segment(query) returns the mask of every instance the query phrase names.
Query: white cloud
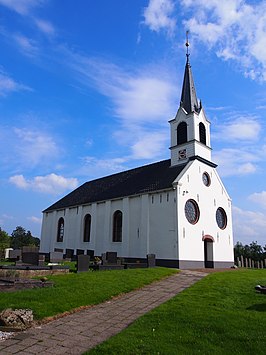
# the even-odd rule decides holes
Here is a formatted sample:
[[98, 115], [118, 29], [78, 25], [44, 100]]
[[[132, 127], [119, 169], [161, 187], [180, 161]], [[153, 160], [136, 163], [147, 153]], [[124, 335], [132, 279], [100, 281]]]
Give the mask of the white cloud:
[[229, 142], [238, 141], [257, 141], [261, 131], [261, 124], [253, 117], [239, 116], [233, 119], [227, 119], [225, 125], [216, 125], [216, 131], [213, 135], [213, 138], [220, 140], [225, 140]]
[[35, 18], [35, 23], [39, 29], [40, 30], [45, 34], [48, 35], [54, 35], [55, 33], [55, 29], [51, 22], [44, 20]]
[[239, 149], [225, 148], [219, 151], [218, 151], [213, 154], [213, 160], [218, 166], [219, 173], [223, 176], [237, 176], [253, 174], [257, 172], [257, 168], [256, 161], [259, 161], [261, 159], [257, 156], [255, 158], [251, 151], [247, 151]]
[[217, 55], [226, 60], [233, 60], [238, 62], [242, 68], [244, 74], [252, 79], [261, 79], [266, 80], [266, 2], [262, 1], [250, 4], [242, 0], [181, 0], [182, 9], [187, 13], [188, 19], [184, 23], [187, 28], [189, 28], [191, 33], [208, 46], [216, 50]]
[[21, 161], [23, 165], [27, 165], [34, 166], [38, 164], [48, 160], [53, 159], [59, 155], [59, 149], [53, 137], [43, 132], [37, 130], [33, 130], [25, 128], [14, 128], [14, 133], [16, 137], [14, 144], [14, 148]]
[[132, 144], [131, 149], [131, 159], [154, 159], [158, 157], [161, 157], [162, 152], [165, 152], [166, 142], [168, 142], [168, 134], [167, 133], [162, 131], [163, 132], [143, 132], [138, 139], [135, 139], [135, 142]]
[[30, 88], [24, 85], [17, 82], [9, 76], [2, 71], [0, 69], [0, 96], [6, 96], [11, 93], [23, 90], [31, 90]]
[[83, 164], [82, 168], [78, 171], [79, 175], [87, 176], [86, 177], [86, 179], [90, 178], [96, 178], [104, 176], [125, 170], [125, 165], [123, 164], [127, 161], [126, 160], [125, 158], [121, 158], [99, 159], [92, 156], [85, 156], [87, 157], [83, 157]]
[[15, 41], [19, 48], [19, 49], [22, 53], [23, 54], [30, 57], [33, 57], [37, 55], [39, 51], [36, 41], [33, 40], [23, 35], [19, 34], [14, 34], [13, 37]]
[[151, 122], [163, 120], [165, 123], [165, 117], [171, 117], [176, 108], [176, 86], [173, 85], [173, 78], [166, 72], [164, 68], [152, 66], [132, 71], [127, 71], [123, 70], [117, 65], [105, 61], [100, 58], [87, 58], [70, 52], [66, 49], [65, 54], [70, 59], [66, 61], [76, 73], [77, 79], [87, 86], [93, 86], [97, 88], [99, 92], [107, 97], [112, 101], [114, 114], [122, 120], [127, 121]]
[[234, 245], [238, 240], [245, 244], [249, 244], [253, 241], [257, 241], [261, 245], [265, 245], [265, 235], [266, 223], [265, 214], [260, 212], [256, 212], [242, 209], [237, 207], [233, 207], [233, 218], [234, 240]]
[[45, 176], [37, 176], [30, 180], [26, 180], [23, 175], [16, 175], [9, 178], [9, 182], [21, 189], [30, 190], [36, 191], [44, 193], [56, 195], [61, 194], [65, 191], [75, 189], [78, 185], [78, 180], [75, 178], [66, 178], [62, 176], [52, 173]]
[[162, 30], [166, 30], [169, 35], [172, 35], [174, 31], [176, 25], [176, 21], [173, 15], [174, 9], [174, 1], [170, 0], [150, 0], [148, 6], [144, 10], [143, 17], [144, 15], [144, 24], [149, 27], [153, 31], [158, 32]]
[[33, 216], [29, 216], [31, 217], [27, 217], [28, 220], [32, 222], [37, 224], [41, 224], [42, 222], [42, 218], [37, 217]]
[[253, 193], [253, 194], [249, 196], [249, 200], [250, 200], [260, 205], [265, 208], [266, 208], [266, 191], [263, 191], [259, 193]]
[[44, 2], [44, 0], [0, 0], [0, 5], [6, 6], [8, 8], [20, 14], [21, 15], [26, 15], [35, 7], [42, 5]]

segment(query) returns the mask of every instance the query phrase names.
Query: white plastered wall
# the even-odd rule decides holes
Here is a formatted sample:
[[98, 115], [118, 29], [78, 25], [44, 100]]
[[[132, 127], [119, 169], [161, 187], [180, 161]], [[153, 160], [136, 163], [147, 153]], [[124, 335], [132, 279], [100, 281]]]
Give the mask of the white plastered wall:
[[[214, 240], [213, 247], [213, 254], [214, 262], [233, 262], [233, 243], [232, 220], [231, 201], [221, 181], [215, 168], [201, 162], [194, 160], [187, 165], [186, 169], [182, 172], [182, 176], [178, 179], [176, 192], [177, 194], [179, 249], [179, 260], [185, 260], [204, 261], [204, 243], [202, 240], [203, 235], [208, 235], [212, 236]], [[188, 199], [192, 199], [196, 201], [199, 207], [200, 215], [198, 222], [193, 225], [187, 221], [184, 210], [185, 204]], [[216, 211], [218, 207], [222, 207], [225, 211], [227, 216], [227, 227], [223, 230], [219, 228], [216, 221]], [[205, 172], [209, 173], [211, 180], [210, 186], [204, 186], [201, 175]]]

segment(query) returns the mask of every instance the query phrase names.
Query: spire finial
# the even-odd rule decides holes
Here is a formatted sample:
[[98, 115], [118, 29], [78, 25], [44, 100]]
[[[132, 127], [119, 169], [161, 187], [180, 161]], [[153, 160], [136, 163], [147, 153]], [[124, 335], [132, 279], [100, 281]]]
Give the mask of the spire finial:
[[189, 36], [189, 30], [187, 30], [186, 33], [186, 43], [185, 44], [187, 48], [187, 53], [186, 54], [187, 58], [187, 62], [189, 59], [189, 54], [190, 56], [189, 49], [189, 44], [190, 46], [188, 38]]

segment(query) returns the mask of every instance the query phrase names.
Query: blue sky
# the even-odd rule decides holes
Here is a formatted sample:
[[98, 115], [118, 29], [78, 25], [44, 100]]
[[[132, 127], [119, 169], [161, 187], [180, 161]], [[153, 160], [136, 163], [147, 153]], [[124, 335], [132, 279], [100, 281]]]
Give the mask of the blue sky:
[[19, 225], [40, 237], [42, 210], [85, 181], [170, 157], [170, 138], [168, 121], [174, 117], [179, 106], [181, 88], [185, 63], [185, 32], [190, 31], [190, 57], [196, 89], [211, 124], [212, 160], [218, 164], [218, 171], [233, 201], [234, 240], [249, 243], [254, 240], [265, 246], [266, 217], [266, 184], [265, 180], [266, 160], [265, 118], [266, 100], [266, 1], [215, 0], [35, 0], [0, 0], [0, 197], [0, 227], [10, 233]]

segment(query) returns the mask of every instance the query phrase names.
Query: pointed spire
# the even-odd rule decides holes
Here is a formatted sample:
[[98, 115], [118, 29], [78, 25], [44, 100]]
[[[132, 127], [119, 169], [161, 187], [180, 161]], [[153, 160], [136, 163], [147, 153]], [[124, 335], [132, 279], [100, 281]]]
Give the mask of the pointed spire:
[[187, 113], [189, 114], [193, 112], [199, 112], [201, 108], [201, 104], [198, 103], [195, 87], [192, 74], [191, 66], [189, 60], [190, 53], [189, 52], [188, 31], [186, 33], [187, 38], [186, 42], [187, 52], [186, 54], [187, 58], [185, 69], [183, 84], [182, 91], [180, 106], [184, 108]]

